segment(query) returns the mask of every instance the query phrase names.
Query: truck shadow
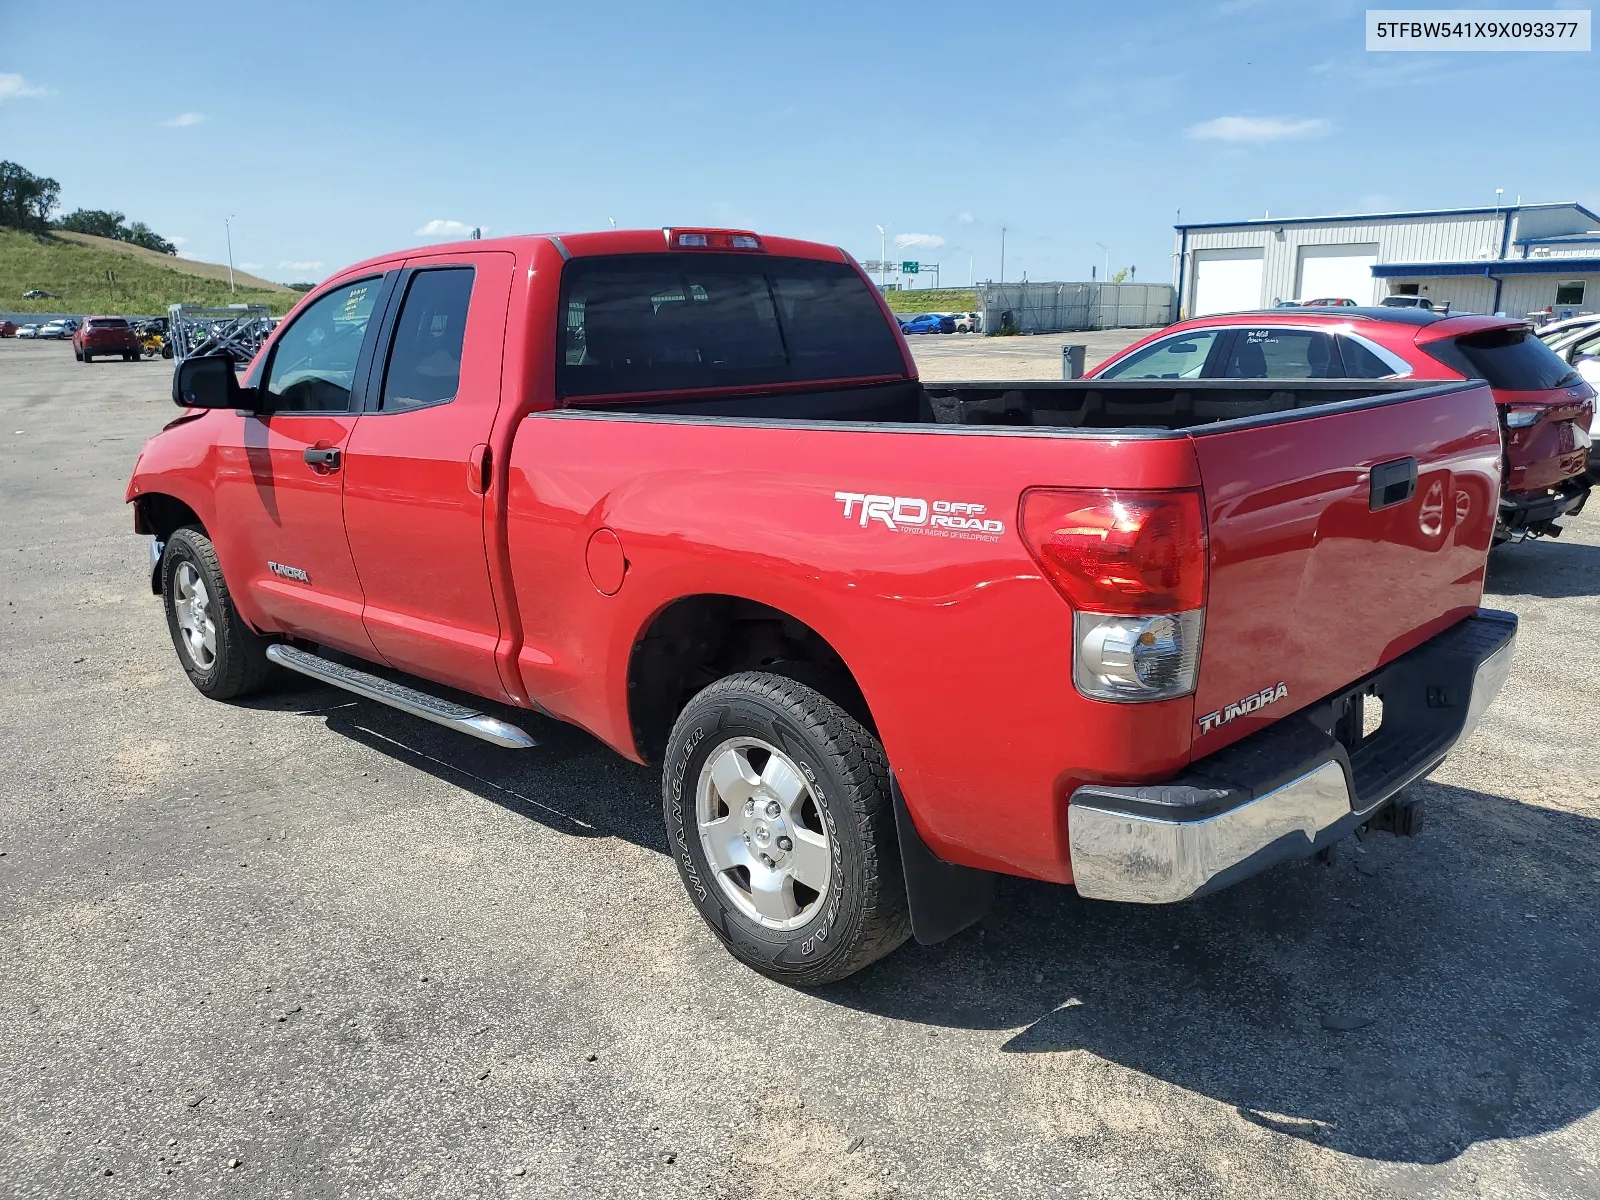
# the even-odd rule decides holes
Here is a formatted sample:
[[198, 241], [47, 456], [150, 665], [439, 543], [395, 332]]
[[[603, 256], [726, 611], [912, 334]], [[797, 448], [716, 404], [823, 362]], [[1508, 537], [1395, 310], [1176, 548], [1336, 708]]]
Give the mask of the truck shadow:
[[985, 924], [937, 948], [910, 948], [827, 993], [838, 1002], [893, 1018], [956, 1027], [1017, 1031], [1002, 1047], [1007, 1053], [1093, 1056], [1216, 1099], [1253, 1124], [1363, 1158], [1410, 1163], [1442, 1163], [1482, 1140], [1526, 1137], [1558, 1129], [1600, 1108], [1600, 962], [1595, 883], [1600, 877], [1600, 822], [1445, 785], [1423, 784], [1431, 826], [1412, 842], [1380, 835], [1348, 846], [1335, 866], [1295, 863], [1186, 906], [1143, 908], [1082, 901], [1070, 889], [1007, 879]]
[[1538, 540], [1500, 547], [1489, 554], [1486, 587], [1486, 596], [1529, 596], [1547, 598], [1567, 598], [1600, 594], [1600, 546], [1553, 539]]
[[[1416, 840], [1375, 837], [1345, 843], [1335, 864], [1293, 863], [1203, 900], [1172, 907], [1121, 906], [1080, 900], [1070, 888], [1002, 878], [994, 910], [980, 925], [936, 947], [909, 945], [855, 977], [815, 993], [817, 999], [899, 1021], [959, 1029], [1011, 1031], [1002, 1052], [1056, 1056], [1089, 1055], [1214, 1099], [1256, 1126], [1374, 1161], [1443, 1163], [1480, 1141], [1533, 1136], [1562, 1128], [1600, 1108], [1600, 821], [1452, 786], [1425, 783], [1429, 825]], [[572, 837], [615, 836], [665, 854], [656, 771], [626, 762], [583, 732], [544, 720], [528, 726], [543, 744], [530, 752], [500, 752], [383, 708], [316, 687], [255, 702], [324, 719], [330, 730]], [[1067, 1058], [1062, 1107], [1079, 1103]]]

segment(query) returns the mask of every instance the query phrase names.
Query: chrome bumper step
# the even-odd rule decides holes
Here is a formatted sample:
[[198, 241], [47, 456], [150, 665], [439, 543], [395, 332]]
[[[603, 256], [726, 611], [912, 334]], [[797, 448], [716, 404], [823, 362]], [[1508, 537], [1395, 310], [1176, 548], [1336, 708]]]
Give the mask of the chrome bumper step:
[[524, 749], [536, 747], [538, 742], [522, 729], [472, 708], [433, 696], [418, 690], [343, 664], [326, 659], [281, 642], [267, 647], [267, 657], [276, 664], [324, 683], [505, 748]]

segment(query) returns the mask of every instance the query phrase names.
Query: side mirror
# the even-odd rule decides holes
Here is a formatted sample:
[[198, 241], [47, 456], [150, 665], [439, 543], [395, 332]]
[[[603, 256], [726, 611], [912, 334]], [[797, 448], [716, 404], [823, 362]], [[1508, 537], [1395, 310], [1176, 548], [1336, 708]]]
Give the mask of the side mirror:
[[260, 408], [257, 389], [242, 387], [238, 381], [232, 356], [225, 354], [208, 354], [183, 359], [175, 367], [173, 382], [173, 400], [180, 408], [231, 409], [254, 412]]

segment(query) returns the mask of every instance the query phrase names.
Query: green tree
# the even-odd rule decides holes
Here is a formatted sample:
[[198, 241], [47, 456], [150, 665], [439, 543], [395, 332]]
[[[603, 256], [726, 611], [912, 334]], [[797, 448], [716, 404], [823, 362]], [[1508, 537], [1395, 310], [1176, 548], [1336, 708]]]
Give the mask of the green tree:
[[104, 210], [90, 210], [80, 208], [60, 219], [56, 227], [69, 231], [112, 239], [127, 240], [124, 213]]
[[29, 230], [43, 231], [59, 201], [60, 185], [54, 179], [35, 175], [17, 163], [7, 160], [0, 160], [0, 225]]
[[136, 221], [126, 232], [125, 239], [135, 245], [164, 254], [177, 255], [177, 246], [163, 238], [142, 221]]

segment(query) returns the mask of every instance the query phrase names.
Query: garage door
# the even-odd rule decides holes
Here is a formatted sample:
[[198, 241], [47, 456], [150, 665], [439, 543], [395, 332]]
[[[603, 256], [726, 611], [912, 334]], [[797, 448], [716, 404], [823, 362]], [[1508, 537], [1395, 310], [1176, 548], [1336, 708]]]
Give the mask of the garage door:
[[1307, 246], [1301, 247], [1296, 298], [1302, 300], [1336, 298], [1348, 298], [1363, 306], [1374, 302], [1374, 282], [1371, 271], [1377, 257], [1377, 244], [1353, 244], [1332, 246]]
[[1195, 251], [1195, 274], [1193, 316], [1257, 309], [1262, 308], [1263, 251], [1259, 248], [1244, 249]]

